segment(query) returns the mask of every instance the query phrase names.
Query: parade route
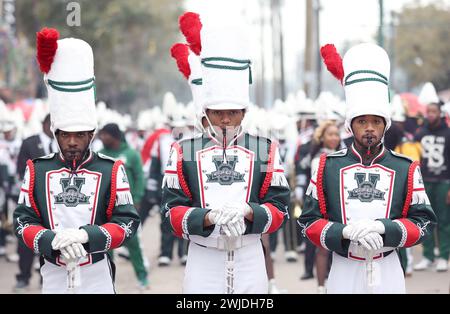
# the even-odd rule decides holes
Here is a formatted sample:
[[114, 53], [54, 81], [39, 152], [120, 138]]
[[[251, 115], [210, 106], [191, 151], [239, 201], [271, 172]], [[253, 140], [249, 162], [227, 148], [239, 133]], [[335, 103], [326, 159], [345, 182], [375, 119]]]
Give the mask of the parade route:
[[[117, 268], [116, 279], [116, 289], [118, 294], [135, 294], [139, 293], [156, 294], [180, 294], [182, 290], [182, 284], [184, 268], [176, 257], [168, 267], [157, 267], [157, 261], [159, 250], [159, 214], [147, 219], [142, 235], [144, 253], [150, 262], [150, 288], [143, 291], [139, 289], [131, 264], [123, 258], [116, 257]], [[315, 294], [317, 290], [316, 280], [312, 279], [304, 281], [298, 279], [303, 273], [303, 254], [299, 255], [298, 261], [294, 263], [289, 263], [284, 260], [282, 244], [277, 251], [275, 263], [275, 274], [278, 288], [290, 294]], [[420, 272], [414, 272], [412, 276], [406, 279], [407, 292], [411, 294], [449, 294], [450, 272], [438, 273], [433, 270]], [[6, 294], [13, 293], [13, 287], [15, 283], [15, 274], [18, 270], [17, 264], [6, 261], [5, 257], [0, 257], [0, 294]], [[40, 293], [39, 283], [37, 273], [34, 272], [30, 286], [24, 293]], [[414, 247], [414, 255], [417, 261], [420, 255], [421, 247]], [[15, 244], [10, 243], [7, 248], [9, 253], [15, 250]]]

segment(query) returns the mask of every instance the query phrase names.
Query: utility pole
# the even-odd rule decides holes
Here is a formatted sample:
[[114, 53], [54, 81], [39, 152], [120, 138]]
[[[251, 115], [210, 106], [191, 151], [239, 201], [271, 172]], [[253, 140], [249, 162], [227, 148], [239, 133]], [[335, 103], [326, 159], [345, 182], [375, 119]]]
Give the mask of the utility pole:
[[396, 49], [395, 49], [397, 33], [396, 27], [397, 19], [397, 15], [395, 11], [391, 11], [390, 33], [390, 44], [389, 55], [391, 63], [391, 69], [390, 82], [391, 88], [395, 89], [396, 88], [395, 83], [396, 85]]
[[259, 90], [257, 94], [258, 104], [266, 109], [266, 104], [265, 81], [265, 39], [264, 41], [265, 35], [265, 0], [259, 0], [260, 14], [260, 20], [259, 18], [260, 26], [260, 37], [261, 47], [260, 51], [261, 53], [260, 58], [261, 80]]
[[0, 27], [3, 23], [3, 0], [0, 0]]
[[283, 47], [282, 20], [281, 22], [281, 3], [280, 5], [281, 0], [271, 0], [271, 20], [272, 32], [273, 54], [273, 61], [274, 83], [273, 90], [274, 88], [274, 99], [281, 98], [279, 99], [285, 100], [285, 81]]
[[306, 32], [305, 41], [304, 64], [304, 91], [307, 97], [310, 97], [312, 90], [311, 91], [312, 85], [312, 74], [313, 66], [312, 62], [313, 48], [313, 0], [306, 0]]
[[[15, 0], [0, 0], [0, 42], [3, 41], [5, 57], [5, 59], [9, 59], [7, 56], [10, 54], [14, 53], [13, 46], [13, 42], [16, 35], [15, 27], [16, 23], [15, 12], [16, 4]], [[11, 62], [7, 61], [3, 63], [4, 73], [4, 80], [6, 85], [10, 86], [13, 80], [13, 66]]]
[[276, 98], [278, 97], [277, 88], [277, 80], [278, 80], [276, 68], [277, 68], [276, 63], [277, 58], [278, 58], [275, 40], [276, 36], [276, 29], [275, 31], [276, 26], [274, 14], [275, 8], [275, 0], [270, 0], [270, 23], [271, 31], [272, 53], [272, 74], [271, 85], [272, 93], [271, 102], [273, 103]]
[[384, 4], [383, 0], [379, 0], [379, 20], [380, 22], [378, 36], [378, 45], [382, 47], [384, 47], [384, 35], [383, 31], [384, 27]]
[[15, 16], [16, 0], [0, 0], [0, 25], [4, 26], [9, 33], [13, 36], [15, 36], [15, 32], [16, 20]]
[[281, 13], [280, 2], [281, 0], [277, 0], [278, 2], [278, 11], [277, 9], [279, 28], [278, 26], [279, 36], [279, 41], [280, 61], [279, 65], [280, 77], [280, 92], [281, 100], [284, 101], [286, 100], [285, 76], [284, 65], [284, 50], [283, 31]]
[[320, 53], [320, 38], [319, 15], [321, 7], [320, 6], [320, 0], [306, 0], [306, 34], [304, 64], [304, 89], [305, 93], [308, 98], [316, 98], [319, 94], [321, 90], [321, 66], [322, 68]]
[[316, 65], [316, 89], [315, 94], [317, 98], [320, 93], [322, 88], [321, 80], [321, 76], [322, 62], [320, 54], [320, 13], [321, 7], [320, 0], [315, 0], [314, 5], [314, 13], [315, 35]]

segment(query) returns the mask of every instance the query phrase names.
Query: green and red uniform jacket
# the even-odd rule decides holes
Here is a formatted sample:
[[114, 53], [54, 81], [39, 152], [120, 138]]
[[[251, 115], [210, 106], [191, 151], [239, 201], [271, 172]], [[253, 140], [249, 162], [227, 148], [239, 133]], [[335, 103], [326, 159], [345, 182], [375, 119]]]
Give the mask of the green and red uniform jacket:
[[436, 222], [436, 218], [425, 191], [419, 165], [406, 157], [395, 153], [382, 147], [380, 153], [375, 157], [370, 165], [363, 165], [361, 156], [352, 145], [349, 149], [345, 149], [335, 153], [321, 156], [318, 169], [313, 174], [308, 188], [303, 210], [298, 222], [303, 229], [302, 233], [317, 246], [337, 253], [345, 257], [359, 259], [354, 252], [349, 251], [350, 241], [342, 238], [342, 231], [346, 224], [363, 219], [379, 220], [385, 225], [384, 244], [384, 251], [401, 247], [408, 247], [418, 244], [431, 233]]
[[14, 225], [16, 235], [25, 245], [39, 254], [43, 255], [45, 259], [57, 265], [65, 265], [60, 256], [60, 251], [52, 249], [51, 243], [55, 236], [55, 231], [67, 228], [83, 228], [88, 234], [89, 241], [84, 246], [89, 255], [81, 262], [81, 266], [94, 263], [104, 258], [106, 251], [119, 247], [131, 238], [136, 232], [140, 222], [139, 217], [134, 207], [124, 166], [121, 161], [115, 161], [103, 155], [90, 152], [88, 157], [72, 172], [64, 160], [61, 154], [54, 154], [28, 161], [19, 198], [18, 206], [14, 213]]
[[254, 213], [254, 218], [252, 222], [246, 220], [246, 229], [245, 234], [258, 234], [275, 232], [282, 224], [287, 214], [290, 192], [276, 144], [266, 138], [253, 136], [242, 132], [230, 141], [219, 141], [207, 133], [195, 138], [183, 140], [173, 144], [163, 180], [162, 211], [169, 220], [173, 231], [177, 237], [192, 238], [194, 236], [207, 237], [218, 232], [214, 225], [203, 228], [204, 218], [208, 211], [214, 208], [220, 208], [228, 202], [250, 205]]

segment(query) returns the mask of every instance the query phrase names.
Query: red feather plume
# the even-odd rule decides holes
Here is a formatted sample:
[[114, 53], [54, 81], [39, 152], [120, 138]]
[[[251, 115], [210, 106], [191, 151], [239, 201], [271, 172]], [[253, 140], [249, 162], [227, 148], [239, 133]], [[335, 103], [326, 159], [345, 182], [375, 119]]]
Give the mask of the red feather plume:
[[201, 39], [200, 32], [202, 27], [202, 23], [201, 23], [199, 14], [191, 12], [185, 12], [179, 19], [179, 23], [180, 29], [187, 41], [191, 49], [196, 55], [200, 55], [201, 49]]
[[36, 37], [37, 53], [37, 60], [39, 64], [40, 69], [43, 73], [47, 73], [50, 71], [52, 63], [53, 63], [55, 54], [58, 47], [57, 41], [59, 38], [59, 33], [56, 29], [50, 28], [43, 28], [41, 31], [36, 33], [37, 39]]
[[327, 67], [328, 71], [332, 73], [341, 83], [342, 85], [342, 81], [344, 76], [344, 71], [343, 66], [342, 59], [338, 52], [337, 53], [336, 47], [332, 44], [328, 44], [322, 47], [321, 46], [320, 52], [324, 62]]
[[179, 71], [184, 75], [187, 80], [191, 74], [191, 70], [188, 61], [189, 51], [188, 45], [179, 43], [175, 43], [171, 48], [171, 56], [176, 60]]

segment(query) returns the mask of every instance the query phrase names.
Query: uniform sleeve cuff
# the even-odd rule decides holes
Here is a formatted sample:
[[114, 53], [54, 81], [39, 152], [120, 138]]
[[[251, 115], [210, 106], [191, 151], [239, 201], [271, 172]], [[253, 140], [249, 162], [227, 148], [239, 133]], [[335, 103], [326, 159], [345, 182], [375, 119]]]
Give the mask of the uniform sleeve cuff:
[[84, 246], [89, 253], [105, 251], [109, 249], [108, 244], [108, 239], [106, 234], [101, 230], [99, 226], [95, 225], [86, 225], [81, 227], [81, 229], [85, 230], [88, 234], [88, 241]]
[[398, 247], [402, 239], [402, 231], [400, 226], [392, 220], [390, 219], [379, 219], [379, 221], [383, 223], [385, 227], [385, 233], [383, 237], [384, 242], [384, 246], [393, 247]]
[[268, 215], [271, 213], [267, 213], [266, 209], [260, 206], [260, 204], [252, 202], [247, 203], [250, 205], [253, 210], [253, 222], [249, 222], [247, 229], [249, 232], [247, 233], [256, 234], [263, 233], [268, 222]]
[[334, 251], [338, 253], [345, 254], [347, 253], [350, 242], [349, 240], [343, 239], [342, 234], [343, 228], [344, 230], [345, 225], [338, 223], [334, 222], [330, 227], [327, 232], [326, 237], [326, 244], [328, 248], [330, 251]]
[[56, 234], [51, 230], [46, 230], [38, 240], [39, 250], [40, 253], [48, 257], [52, 257], [54, 258], [58, 256], [59, 254], [59, 250], [53, 250], [51, 244]]
[[188, 231], [189, 235], [199, 235], [204, 237], [208, 237], [213, 231], [214, 229], [214, 225], [208, 226], [209, 227], [204, 227], [204, 220], [206, 215], [209, 210], [210, 209], [200, 208], [196, 208], [189, 214], [188, 221]]

